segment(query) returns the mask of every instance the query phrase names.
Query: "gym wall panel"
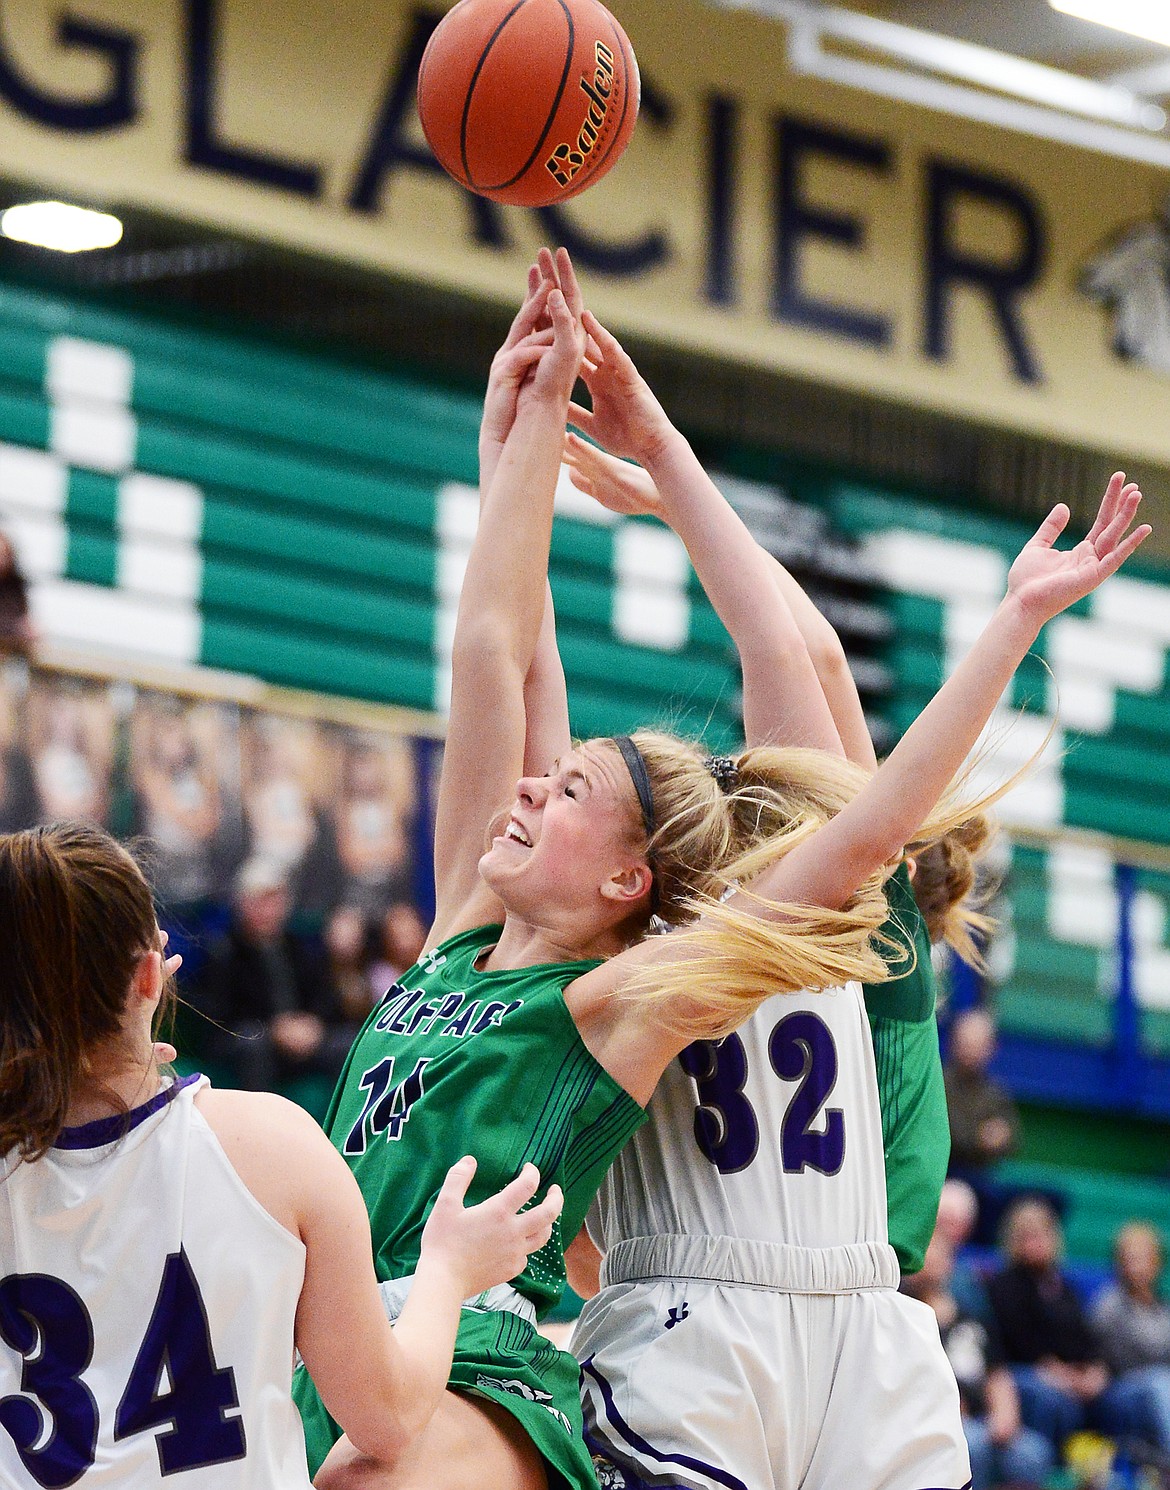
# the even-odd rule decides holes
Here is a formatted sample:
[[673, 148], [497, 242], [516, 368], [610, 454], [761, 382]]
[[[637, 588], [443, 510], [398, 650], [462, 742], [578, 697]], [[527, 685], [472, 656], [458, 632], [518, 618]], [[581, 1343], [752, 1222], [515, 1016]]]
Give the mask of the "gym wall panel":
[[[0, 524], [11, 532], [32, 585], [34, 612], [48, 638], [255, 674], [272, 682], [426, 709], [444, 708], [454, 603], [474, 524], [479, 408], [477, 398], [335, 361], [14, 286], [0, 287]], [[622, 519], [590, 506], [567, 486], [558, 498], [550, 562], [576, 729], [604, 733], [653, 720], [686, 724], [720, 748], [738, 734], [738, 687], [729, 643], [674, 535], [650, 519]], [[461, 514], [449, 532], [444, 510]]]

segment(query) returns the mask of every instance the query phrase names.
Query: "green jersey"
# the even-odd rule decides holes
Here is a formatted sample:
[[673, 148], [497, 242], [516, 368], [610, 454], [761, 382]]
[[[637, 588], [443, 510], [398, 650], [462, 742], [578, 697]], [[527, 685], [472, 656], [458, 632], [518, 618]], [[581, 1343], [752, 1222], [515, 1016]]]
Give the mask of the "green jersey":
[[449, 1166], [468, 1152], [479, 1162], [467, 1203], [472, 1205], [500, 1190], [530, 1161], [540, 1169], [543, 1190], [556, 1181], [565, 1192], [564, 1212], [550, 1242], [512, 1283], [543, 1314], [559, 1297], [565, 1285], [562, 1237], [573, 1238], [613, 1157], [645, 1118], [644, 1111], [599, 1064], [585, 1046], [564, 1001], [563, 988], [598, 964], [592, 961], [540, 965], [512, 970], [479, 971], [475, 963], [498, 939], [500, 927], [488, 925], [454, 937], [427, 955], [394, 985], [368, 1017], [352, 1048], [327, 1114], [325, 1128], [356, 1176], [369, 1213], [379, 1281], [410, 1275], [418, 1262], [422, 1229]]
[[[563, 998], [565, 986], [599, 964], [587, 961], [484, 972], [475, 965], [502, 929], [489, 925], [455, 936], [432, 951], [395, 984], [368, 1017], [349, 1055], [326, 1117], [326, 1130], [355, 1173], [369, 1212], [377, 1276], [382, 1282], [414, 1273], [424, 1224], [449, 1166], [469, 1152], [479, 1161], [467, 1202], [472, 1205], [499, 1191], [529, 1160], [541, 1170], [542, 1190], [555, 1181], [565, 1192], [564, 1210], [550, 1241], [511, 1283], [543, 1315], [566, 1286], [562, 1239], [575, 1237], [597, 1189], [618, 1150], [645, 1119], [645, 1112], [587, 1051]], [[450, 1380], [452, 1387], [491, 1400], [517, 1418], [547, 1465], [549, 1482], [566, 1490], [598, 1490], [589, 1452], [583, 1440], [577, 1363], [546, 1340], [520, 1312], [475, 1305], [462, 1313]], [[314, 1475], [340, 1433], [303, 1368], [296, 1373], [292, 1392], [304, 1424], [310, 1474]]]
[[[950, 1156], [950, 1139], [935, 1011], [937, 994], [928, 937], [912, 891], [907, 867], [902, 864], [886, 884], [895, 939], [904, 945], [907, 935], [912, 936], [916, 957], [912, 959], [908, 949], [891, 963], [896, 976], [889, 982], [865, 986], [864, 992], [876, 1059], [885, 1161], [889, 1238], [904, 1274], [921, 1269], [937, 1215], [938, 1203]], [[899, 965], [908, 969], [897, 976]]]

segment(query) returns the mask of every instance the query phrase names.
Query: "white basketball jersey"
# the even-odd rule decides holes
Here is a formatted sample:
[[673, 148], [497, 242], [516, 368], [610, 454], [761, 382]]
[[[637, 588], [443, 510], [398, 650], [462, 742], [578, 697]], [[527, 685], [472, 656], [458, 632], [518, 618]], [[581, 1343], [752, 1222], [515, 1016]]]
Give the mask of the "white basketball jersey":
[[620, 1153], [604, 1183], [588, 1221], [591, 1238], [603, 1253], [629, 1238], [661, 1236], [720, 1236], [815, 1249], [887, 1241], [884, 1163], [880, 1111], [872, 1043], [860, 984], [823, 992], [777, 995], [763, 1004], [746, 1024], [721, 1042], [697, 1042], [668, 1066], [649, 1104], [649, 1119]]
[[290, 1398], [295, 1313], [304, 1275], [305, 1249], [248, 1192], [193, 1100], [206, 1081], [193, 1076], [170, 1087], [125, 1119], [116, 1117], [65, 1130], [47, 1155], [33, 1163], [0, 1162], [0, 1485], [21, 1490], [54, 1490], [73, 1485], [145, 1490], [309, 1490], [301, 1422]]

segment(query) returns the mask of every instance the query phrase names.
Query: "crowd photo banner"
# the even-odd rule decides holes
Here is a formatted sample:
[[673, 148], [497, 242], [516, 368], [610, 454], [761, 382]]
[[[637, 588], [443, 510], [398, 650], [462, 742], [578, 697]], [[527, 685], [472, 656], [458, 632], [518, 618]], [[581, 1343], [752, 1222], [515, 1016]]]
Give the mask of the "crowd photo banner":
[[688, 1], [623, 0], [615, 7], [642, 65], [642, 116], [629, 152], [605, 181], [573, 201], [534, 212], [473, 198], [440, 171], [421, 138], [413, 93], [419, 58], [444, 7], [388, 0], [115, 0], [7, 0], [0, 14], [0, 171], [13, 201], [32, 188], [111, 208], [140, 208], [501, 302], [515, 301], [536, 245], [560, 241], [573, 251], [594, 307], [618, 332], [1138, 459], [1170, 463], [1170, 172], [800, 77], [789, 68], [786, 28], [777, 21]]

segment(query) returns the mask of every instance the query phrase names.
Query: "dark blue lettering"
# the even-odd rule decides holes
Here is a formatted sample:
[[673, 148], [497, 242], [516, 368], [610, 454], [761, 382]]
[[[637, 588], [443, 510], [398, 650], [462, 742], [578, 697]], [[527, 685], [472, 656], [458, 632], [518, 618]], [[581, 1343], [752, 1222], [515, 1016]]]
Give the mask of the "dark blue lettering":
[[[650, 229], [639, 237], [623, 242], [607, 241], [589, 233], [571, 217], [567, 207], [552, 205], [536, 211], [551, 240], [566, 247], [579, 267], [618, 278], [631, 278], [665, 263], [669, 256], [668, 238], [664, 229]], [[673, 108], [668, 99], [643, 78], [641, 98], [641, 119], [655, 128], [669, 130], [673, 120]]]
[[738, 106], [736, 100], [713, 93], [707, 98], [706, 177], [707, 205], [707, 246], [703, 292], [710, 303], [729, 306], [735, 302], [734, 227], [736, 213], [735, 190], [738, 160]]
[[504, 250], [511, 244], [499, 205], [459, 187], [443, 170], [427, 146], [414, 145], [407, 137], [408, 124], [415, 118], [417, 73], [427, 42], [442, 16], [429, 11], [415, 10], [405, 47], [391, 72], [379, 113], [348, 199], [350, 208], [371, 215], [378, 211], [384, 179], [401, 166], [447, 179], [461, 192], [472, 215], [472, 236], [478, 244]]
[[[400, 1006], [394, 1019], [384, 1026], [393, 1033], [400, 1034], [406, 1034], [407, 1030], [404, 1022], [407, 1015], [417, 1002], [423, 998], [425, 990], [421, 989], [411, 990], [405, 1001]], [[379, 1027], [382, 1027], [382, 1021], [379, 1021]]]
[[857, 248], [865, 242], [864, 224], [854, 216], [810, 204], [804, 197], [804, 166], [810, 157], [826, 157], [857, 168], [884, 173], [890, 168], [890, 150], [882, 141], [807, 124], [782, 116], [775, 121], [776, 229], [772, 308], [775, 315], [787, 323], [850, 338], [874, 347], [884, 347], [891, 341], [891, 326], [887, 317], [815, 298], [802, 287], [800, 269], [801, 249], [808, 238], [816, 238], [848, 248]]
[[437, 1010], [434, 1016], [420, 1032], [427, 1035], [439, 1020], [451, 1018], [459, 1009], [465, 996], [461, 993], [452, 993], [447, 996]]
[[140, 115], [137, 97], [137, 68], [141, 41], [129, 32], [67, 17], [57, 21], [57, 40], [65, 48], [84, 48], [102, 56], [108, 64], [109, 77], [105, 90], [93, 98], [81, 100], [48, 90], [24, 77], [9, 53], [0, 29], [0, 95], [24, 116], [49, 127], [73, 133], [94, 133], [134, 123]]
[[[933, 160], [928, 163], [927, 200], [927, 284], [923, 349], [928, 357], [944, 361], [950, 354], [951, 301], [955, 287], [966, 286], [986, 296], [1008, 350], [1014, 374], [1023, 383], [1043, 382], [1042, 370], [1028, 342], [1017, 304], [1020, 295], [1037, 282], [1046, 260], [1046, 236], [1040, 206], [1022, 187], [998, 177]], [[1014, 220], [1019, 244], [1014, 256], [993, 260], [962, 251], [954, 242], [955, 207], [963, 196], [993, 206]]]
[[448, 1036], [460, 1038], [466, 1034], [480, 1006], [478, 1000], [473, 1000], [458, 1018], [442, 1031], [444, 1037]]
[[397, 1011], [401, 1003], [408, 995], [402, 985], [394, 983], [382, 997], [376, 1007], [378, 1011], [378, 1018], [375, 1023], [375, 1029], [384, 1030]]
[[433, 1021], [439, 1010], [440, 1005], [428, 1003], [420, 1003], [415, 1010], [409, 1025], [405, 1032], [408, 1036], [418, 1032], [419, 1025], [425, 1018]]
[[499, 1002], [493, 1002], [486, 1004], [480, 1017], [476, 1022], [471, 1033], [477, 1034], [482, 1032], [491, 1026], [500, 1024], [507, 1014], [522, 1006], [523, 1000], [516, 1000], [506, 1005]]
[[245, 180], [311, 198], [319, 197], [321, 190], [320, 170], [313, 166], [293, 162], [259, 151], [230, 145], [217, 137], [216, 12], [217, 0], [186, 0], [186, 79], [187, 89], [186, 112], [187, 133], [185, 157], [188, 162]]

